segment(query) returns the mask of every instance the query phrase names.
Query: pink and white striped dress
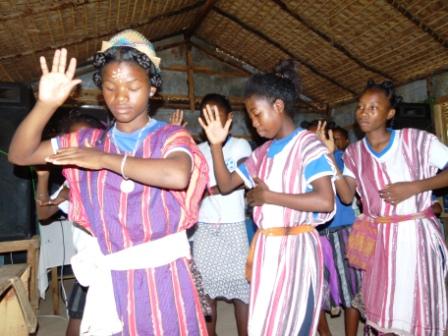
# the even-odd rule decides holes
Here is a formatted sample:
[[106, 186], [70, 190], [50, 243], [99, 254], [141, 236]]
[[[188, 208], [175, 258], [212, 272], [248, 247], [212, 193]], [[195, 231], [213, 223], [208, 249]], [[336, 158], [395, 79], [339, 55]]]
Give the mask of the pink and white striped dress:
[[[252, 272], [248, 330], [250, 335], [315, 335], [321, 305], [323, 278], [323, 257], [318, 233], [314, 231], [297, 235], [283, 236], [260, 236], [256, 244]], [[306, 193], [311, 190], [311, 182], [318, 178], [334, 174], [334, 169], [328, 159], [326, 147], [309, 131], [298, 129], [285, 138], [268, 142], [256, 149], [253, 153], [237, 171], [244, 180], [256, 176], [266, 183], [271, 191], [292, 194]], [[334, 213], [316, 213], [299, 211], [271, 204], [265, 204], [254, 208], [254, 220], [259, 228], [284, 227], [292, 227], [306, 224], [316, 226], [326, 222], [332, 218]]]
[[[376, 248], [371, 263], [367, 268], [363, 279], [362, 290], [366, 308], [367, 323], [382, 332], [391, 332], [401, 335], [443, 335], [446, 328], [447, 316], [447, 307], [445, 281], [447, 266], [447, 252], [443, 238], [440, 233], [438, 220], [433, 217], [388, 224], [379, 224]], [[357, 183], [357, 191], [361, 197], [364, 214], [373, 217], [411, 214], [422, 211], [431, 206], [431, 191], [418, 194], [394, 206], [383, 201], [377, 192], [390, 183], [413, 181], [424, 179], [434, 176], [438, 169], [444, 168], [448, 162], [448, 148], [439, 142], [434, 135], [414, 129], [392, 130], [390, 144], [380, 153], [375, 152], [369, 145], [366, 138], [348, 147], [344, 159], [346, 166], [344, 174], [355, 178]]]

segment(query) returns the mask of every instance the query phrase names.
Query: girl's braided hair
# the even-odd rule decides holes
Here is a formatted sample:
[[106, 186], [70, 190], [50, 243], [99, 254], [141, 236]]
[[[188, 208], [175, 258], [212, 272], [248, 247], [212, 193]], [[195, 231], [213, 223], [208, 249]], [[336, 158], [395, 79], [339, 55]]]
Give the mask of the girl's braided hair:
[[287, 59], [278, 63], [275, 67], [273, 72], [264, 74], [257, 74], [252, 76], [246, 83], [244, 95], [245, 99], [254, 96], [264, 97], [273, 102], [277, 99], [282, 100], [285, 106], [285, 111], [290, 114], [292, 114], [295, 108], [301, 89], [300, 79], [298, 73], [298, 63], [291, 59]]
[[160, 72], [147, 55], [134, 48], [127, 46], [116, 46], [108, 49], [103, 52], [96, 53], [94, 57], [93, 64], [97, 71], [94, 72], [93, 76], [93, 80], [97, 87], [102, 88], [102, 71], [107, 64], [111, 62], [131, 62], [135, 63], [145, 70], [148, 75], [150, 84], [158, 89], [162, 86], [162, 80]]
[[402, 102], [403, 98], [400, 96], [396, 94], [396, 91], [394, 85], [391, 81], [386, 80], [381, 83], [376, 83], [372, 80], [368, 80], [367, 84], [363, 92], [364, 94], [366, 91], [373, 90], [377, 90], [381, 91], [385, 94], [389, 101], [391, 108], [395, 108]]

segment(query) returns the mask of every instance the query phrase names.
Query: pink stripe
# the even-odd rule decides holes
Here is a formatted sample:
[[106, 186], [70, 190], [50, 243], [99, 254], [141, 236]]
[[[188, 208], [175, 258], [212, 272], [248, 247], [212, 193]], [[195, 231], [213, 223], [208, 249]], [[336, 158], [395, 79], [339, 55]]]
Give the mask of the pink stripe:
[[[128, 293], [128, 313], [127, 311], [128, 320], [130, 335], [137, 335], [136, 318], [135, 295], [134, 297], [135, 293], [132, 289]], [[128, 284], [129, 288], [134, 288], [134, 271], [129, 271], [127, 272]]]
[[149, 301], [151, 308], [151, 313], [152, 323], [155, 335], [156, 336], [163, 335], [163, 326], [160, 312], [159, 307], [159, 302], [157, 294], [156, 296], [157, 291], [157, 287], [155, 281], [154, 269], [147, 269], [146, 271], [148, 283], [148, 292], [150, 300]]
[[177, 312], [178, 316], [178, 323], [180, 335], [187, 335], [186, 333], [187, 327], [186, 318], [182, 293], [179, 282], [179, 278], [177, 270], [177, 266], [173, 263], [171, 264], [172, 274], [172, 282], [174, 290], [174, 298]]

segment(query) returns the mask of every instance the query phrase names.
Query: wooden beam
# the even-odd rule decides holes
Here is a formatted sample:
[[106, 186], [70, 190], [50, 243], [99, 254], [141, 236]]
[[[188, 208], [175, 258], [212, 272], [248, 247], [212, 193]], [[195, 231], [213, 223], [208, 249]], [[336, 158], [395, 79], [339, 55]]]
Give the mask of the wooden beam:
[[[222, 56], [216, 52], [216, 46], [213, 50], [213, 47], [209, 45], [211, 47], [206, 47], [198, 44], [193, 41], [190, 41], [191, 45], [213, 58], [232, 67], [236, 68], [250, 76], [250, 75], [254, 74], [253, 73], [246, 69], [238, 63], [232, 60]], [[251, 65], [248, 65], [255, 69], [259, 72], [260, 70], [256, 68]], [[205, 40], [204, 43], [206, 43]]]
[[304, 18], [298, 14], [294, 12], [281, 0], [271, 0], [276, 4], [284, 11], [295, 19], [308, 29], [325, 41], [331, 46], [338, 50], [348, 58], [353, 61], [361, 67], [371, 72], [379, 75], [386, 79], [394, 80], [394, 78], [387, 74], [365, 63], [353, 54], [347, 49], [342, 45], [329, 36], [324, 33], [316, 28]]
[[[121, 31], [123, 29], [115, 29], [106, 33], [99, 35], [82, 38], [65, 42], [62, 44], [53, 45], [40, 49], [28, 50], [24, 52], [16, 54], [12, 54], [0, 56], [0, 61], [7, 59], [13, 58], [17, 58], [38, 53], [43, 53], [52, 50], [64, 47], [68, 47], [97, 39], [107, 39], [111, 36]], [[182, 14], [195, 9], [203, 5], [204, 1], [199, 2], [194, 4], [180, 9], [175, 11], [154, 16], [147, 19], [141, 22], [127, 26], [127, 29], [136, 29], [151, 23], [158, 20], [163, 19]], [[173, 36], [184, 32], [184, 28], [183, 30], [177, 32], [168, 34], [156, 39], [152, 40], [153, 42]]]
[[185, 45], [185, 40], [180, 41], [166, 44], [164, 45], [156, 46], [155, 49], [156, 51], [160, 51], [168, 49], [174, 48]]
[[216, 0], [207, 0], [205, 4], [193, 21], [193, 23], [188, 29], [185, 33], [185, 35], [186, 39], [190, 39], [196, 31], [200, 26], [216, 2]]
[[[192, 69], [194, 73], [203, 73], [207, 74], [211, 76], [228, 77], [246, 77], [250, 76], [246, 73], [241, 71], [217, 71], [205, 66], [198, 66], [194, 65], [193, 64]], [[172, 65], [164, 67], [162, 65], [161, 70], [167, 71], [184, 72], [188, 72], [189, 68], [185, 65], [181, 64], [172, 64]]]
[[386, 0], [387, 3], [397, 11], [400, 13], [410, 21], [422, 31], [430, 36], [445, 49], [448, 49], [448, 40], [444, 39], [444, 37], [440, 35], [431, 28], [424, 23], [418, 18], [413, 15], [409, 10], [407, 10], [405, 6], [401, 4], [396, 0]]
[[191, 44], [187, 43], [186, 54], [187, 76], [188, 88], [188, 92], [190, 104], [190, 109], [193, 113], [195, 110], [195, 91], [194, 87], [193, 68], [192, 52], [192, 48]]
[[326, 75], [320, 71], [314, 66], [308, 62], [298, 56], [293, 54], [279, 43], [273, 40], [269, 37], [253, 28], [248, 25], [232, 15], [227, 13], [220, 9], [216, 7], [212, 9], [222, 16], [237, 24], [249, 32], [280, 50], [291, 58], [298, 60], [302, 64], [308, 68], [313, 73], [345, 91], [349, 92], [353, 95], [358, 95], [355, 91], [339, 83], [334, 79]]

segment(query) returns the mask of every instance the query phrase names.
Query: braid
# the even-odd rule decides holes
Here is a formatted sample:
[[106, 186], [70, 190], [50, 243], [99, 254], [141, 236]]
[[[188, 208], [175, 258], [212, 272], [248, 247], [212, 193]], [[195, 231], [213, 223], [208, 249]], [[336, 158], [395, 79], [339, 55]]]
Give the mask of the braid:
[[265, 74], [257, 74], [251, 77], [246, 83], [244, 95], [245, 99], [254, 96], [264, 97], [273, 102], [277, 99], [283, 100], [285, 111], [290, 114], [294, 111], [300, 92], [300, 81], [297, 70], [298, 70], [298, 63], [292, 59], [288, 59], [278, 63], [273, 72]]
[[396, 92], [394, 84], [390, 81], [386, 80], [381, 83], [375, 83], [373, 80], [369, 79], [367, 83], [366, 87], [363, 91], [363, 94], [364, 93], [369, 90], [379, 90], [383, 92], [384, 92], [389, 101], [390, 105], [392, 108], [396, 108], [402, 101], [403, 100], [401, 96], [397, 95]]
[[99, 52], [94, 55], [93, 64], [97, 71], [94, 72], [93, 77], [94, 82], [97, 87], [102, 88], [102, 71], [107, 64], [114, 61], [119, 62], [126, 61], [135, 63], [145, 70], [149, 78], [150, 85], [159, 89], [162, 85], [162, 78], [158, 69], [147, 55], [131, 47], [124, 46], [122, 47], [111, 47], [103, 52]]

